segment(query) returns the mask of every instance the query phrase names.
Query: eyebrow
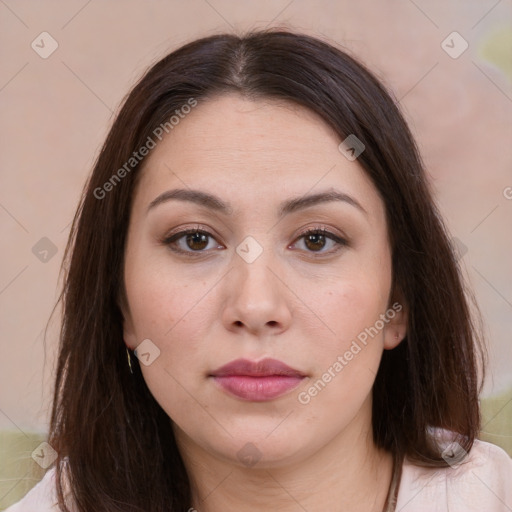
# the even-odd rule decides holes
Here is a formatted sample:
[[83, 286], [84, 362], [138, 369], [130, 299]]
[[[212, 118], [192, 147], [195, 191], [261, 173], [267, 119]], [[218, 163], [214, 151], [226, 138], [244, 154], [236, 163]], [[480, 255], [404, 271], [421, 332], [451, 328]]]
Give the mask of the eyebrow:
[[[188, 201], [226, 215], [233, 215], [233, 210], [232, 206], [216, 196], [200, 190], [192, 189], [172, 189], [161, 194], [152, 201], [147, 208], [147, 212], [162, 204], [172, 200]], [[279, 217], [307, 208], [323, 203], [337, 201], [344, 202], [356, 208], [367, 216], [367, 212], [357, 200], [349, 195], [333, 189], [329, 189], [315, 194], [306, 195], [290, 199], [281, 203], [278, 212]]]

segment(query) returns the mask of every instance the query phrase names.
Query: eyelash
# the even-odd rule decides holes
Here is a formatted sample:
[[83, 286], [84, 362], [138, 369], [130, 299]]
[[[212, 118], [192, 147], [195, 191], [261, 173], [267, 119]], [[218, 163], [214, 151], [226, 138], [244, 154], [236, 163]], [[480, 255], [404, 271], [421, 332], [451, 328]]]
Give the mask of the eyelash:
[[[172, 245], [188, 234], [198, 234], [205, 235], [215, 240], [212, 234], [198, 227], [183, 230], [166, 237], [160, 242], [168, 246], [171, 251], [181, 254], [185, 254], [190, 257], [197, 257], [202, 256], [209, 251], [199, 250], [195, 251], [191, 250], [184, 250]], [[348, 244], [347, 240], [338, 236], [324, 228], [313, 228], [305, 231], [298, 236], [293, 243], [294, 245], [300, 240], [309, 235], [321, 235], [333, 241], [338, 246], [328, 251], [307, 251], [315, 257], [318, 258], [328, 255], [332, 255]]]

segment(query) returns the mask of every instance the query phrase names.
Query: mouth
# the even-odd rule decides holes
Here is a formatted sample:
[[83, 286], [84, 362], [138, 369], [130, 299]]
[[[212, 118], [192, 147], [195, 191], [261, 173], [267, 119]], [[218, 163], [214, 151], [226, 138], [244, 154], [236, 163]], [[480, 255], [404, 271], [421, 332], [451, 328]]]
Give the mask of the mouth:
[[209, 375], [220, 388], [242, 400], [260, 402], [271, 400], [285, 394], [298, 386], [306, 375], [280, 361], [268, 358], [257, 362], [244, 359], [235, 360], [217, 369]]

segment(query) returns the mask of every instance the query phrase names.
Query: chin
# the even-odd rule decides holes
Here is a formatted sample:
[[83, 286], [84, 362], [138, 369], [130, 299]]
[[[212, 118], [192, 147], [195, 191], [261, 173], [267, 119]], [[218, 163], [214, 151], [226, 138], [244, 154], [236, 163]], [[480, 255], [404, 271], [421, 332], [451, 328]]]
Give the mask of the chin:
[[267, 421], [259, 423], [253, 422], [245, 427], [242, 425], [238, 425], [239, 430], [231, 436], [223, 431], [221, 438], [218, 432], [216, 436], [209, 435], [198, 443], [217, 459], [222, 459], [228, 464], [255, 470], [276, 468], [299, 462], [314, 454], [320, 448], [317, 440], [322, 438], [322, 434], [313, 432], [302, 427], [287, 425], [280, 425], [275, 418], [273, 422]]

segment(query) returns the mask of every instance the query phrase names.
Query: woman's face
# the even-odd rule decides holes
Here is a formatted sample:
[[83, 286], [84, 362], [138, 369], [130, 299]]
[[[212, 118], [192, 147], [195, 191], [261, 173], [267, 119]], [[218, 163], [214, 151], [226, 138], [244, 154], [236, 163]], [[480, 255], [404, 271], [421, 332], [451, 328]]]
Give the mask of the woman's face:
[[[299, 107], [270, 100], [246, 100], [233, 93], [200, 103], [159, 142], [146, 159], [132, 207], [124, 265], [128, 307], [124, 312], [124, 342], [137, 351], [144, 379], [155, 398], [172, 420], [179, 447], [238, 464], [272, 466], [305, 459], [338, 439], [371, 431], [371, 391], [383, 350], [395, 347], [405, 334], [405, 310], [391, 296], [391, 256], [383, 201], [357, 160], [350, 160], [337, 148], [342, 140], [317, 116]], [[326, 193], [339, 194], [338, 199], [316, 197]], [[194, 200], [193, 191], [209, 196]], [[186, 230], [199, 230], [199, 234], [178, 234]], [[182, 190], [172, 198], [169, 191]], [[324, 233], [303, 234], [322, 229]]]

